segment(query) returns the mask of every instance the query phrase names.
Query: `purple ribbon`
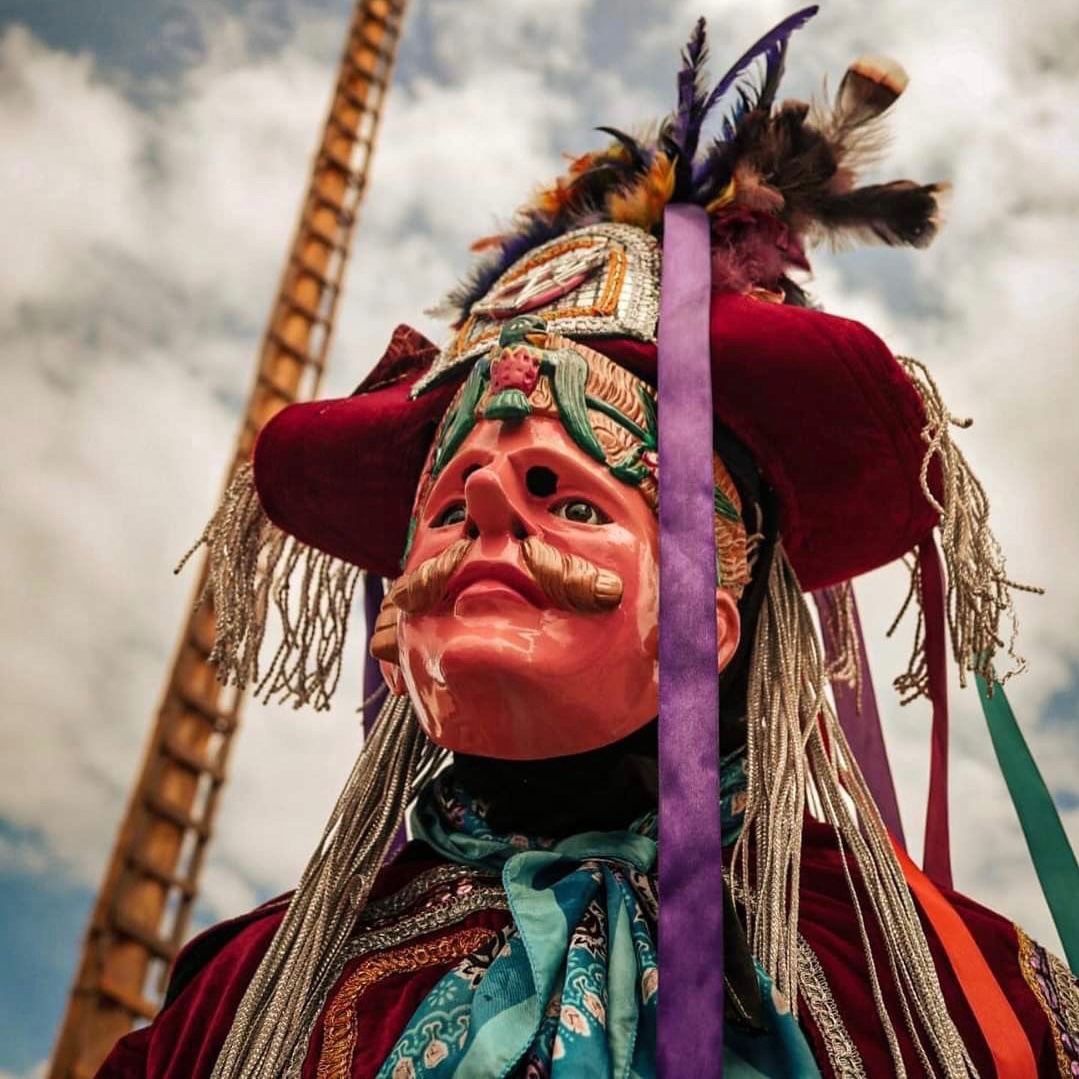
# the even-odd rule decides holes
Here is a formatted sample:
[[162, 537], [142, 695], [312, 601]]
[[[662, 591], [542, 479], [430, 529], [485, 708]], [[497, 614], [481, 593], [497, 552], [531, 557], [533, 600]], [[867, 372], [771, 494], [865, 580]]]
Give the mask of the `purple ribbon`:
[[370, 653], [371, 640], [384, 595], [382, 579], [377, 575], [365, 572], [363, 579], [365, 623], [365, 640], [363, 680], [363, 724], [365, 736], [369, 735], [375, 723], [382, 701], [381, 696], [375, 697], [379, 690], [384, 686], [378, 662]]
[[[370, 653], [371, 639], [384, 596], [383, 581], [377, 574], [365, 573], [363, 579], [365, 623], [365, 657], [363, 679], [364, 706], [363, 711], [363, 724], [365, 739], [369, 737], [374, 727], [382, 704], [385, 698], [385, 688], [378, 662]], [[403, 823], [396, 833], [387, 854], [387, 861], [393, 858], [404, 847], [408, 839], [406, 828]]]
[[[851, 601], [859, 664], [862, 673], [860, 702], [856, 697], [854, 687], [842, 682], [833, 683], [833, 691], [839, 723], [887, 828], [900, 845], [906, 850], [905, 840], [893, 777], [888, 757], [857, 604], [852, 594]], [[831, 632], [830, 611], [835, 608], [836, 600], [832, 589], [822, 589], [812, 593], [819, 613], [826, 658], [830, 663], [837, 655], [838, 643]]]
[[715, 600], [716, 574], [712, 457], [713, 431], [709, 321], [711, 290], [709, 221], [703, 208], [679, 204], [665, 208], [663, 262], [658, 338], [660, 587], [659, 676], [659, 953], [662, 973], [659, 1000], [657, 1060], [659, 1077], [711, 1077], [722, 1075], [724, 1004], [723, 896], [719, 761], [719, 713]]

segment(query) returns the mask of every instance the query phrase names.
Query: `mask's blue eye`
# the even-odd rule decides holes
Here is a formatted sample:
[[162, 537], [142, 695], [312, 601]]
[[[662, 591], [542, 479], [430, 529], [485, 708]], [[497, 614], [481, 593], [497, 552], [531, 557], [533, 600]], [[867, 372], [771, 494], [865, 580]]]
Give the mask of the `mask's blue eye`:
[[551, 512], [568, 521], [579, 524], [598, 526], [609, 523], [610, 519], [591, 502], [581, 499], [572, 499], [552, 507]]
[[466, 508], [464, 502], [458, 502], [450, 505], [439, 514], [432, 523], [432, 527], [439, 528], [463, 523], [466, 518]]

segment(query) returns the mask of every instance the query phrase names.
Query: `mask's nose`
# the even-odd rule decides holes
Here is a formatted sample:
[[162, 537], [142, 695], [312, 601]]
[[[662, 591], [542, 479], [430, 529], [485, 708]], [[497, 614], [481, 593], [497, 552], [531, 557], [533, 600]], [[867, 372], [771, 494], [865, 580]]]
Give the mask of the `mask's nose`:
[[501, 476], [491, 467], [477, 469], [467, 480], [464, 489], [467, 516], [466, 527], [472, 526], [481, 538], [487, 536], [504, 536], [522, 540], [529, 535], [530, 531], [507, 489]]

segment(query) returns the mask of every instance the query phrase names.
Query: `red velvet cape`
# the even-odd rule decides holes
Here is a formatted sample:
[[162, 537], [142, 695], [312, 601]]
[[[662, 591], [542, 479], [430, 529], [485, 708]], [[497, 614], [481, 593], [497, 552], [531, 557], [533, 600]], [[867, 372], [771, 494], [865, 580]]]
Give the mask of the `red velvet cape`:
[[[241, 997], [285, 912], [286, 896], [208, 931], [186, 947], [177, 960], [174, 976], [182, 985], [151, 1025], [120, 1040], [98, 1074], [99, 1079], [208, 1079]], [[346, 965], [313, 1032], [303, 1072], [304, 1079], [318, 1079], [321, 1058], [323, 1074], [335, 1074], [326, 1061], [333, 1040], [349, 1049], [352, 1079], [372, 1079], [423, 997], [456, 962], [453, 942], [492, 934], [509, 923], [509, 912], [497, 905], [473, 911], [439, 928], [370, 953]], [[868, 973], [833, 832], [826, 826], [807, 820], [803, 851], [800, 932], [819, 962], [833, 1001], [831, 1005], [861, 1056], [868, 1076], [890, 1075], [893, 1069], [870, 993]], [[1020, 1021], [1042, 1076], [1063, 1074], [1059, 1031], [1024, 968], [1024, 944], [1031, 945], [1010, 922], [956, 892], [946, 893], [980, 946]], [[937, 938], [927, 923], [926, 930], [950, 1011], [982, 1076], [995, 1075], [989, 1051]], [[400, 896], [444, 865], [420, 844], [411, 844], [402, 859], [381, 871], [372, 899]], [[821, 1015], [821, 1000], [807, 1001], [804, 986], [800, 1017], [824, 1076], [837, 1075], [829, 1060], [829, 1034], [813, 1017]], [[365, 986], [348, 1015], [348, 1030], [326, 1030], [326, 1013], [360, 982]], [[476, 885], [463, 879], [445, 882], [416, 899], [415, 907], [429, 909], [457, 889], [458, 899]], [[893, 998], [887, 998], [910, 1076], [924, 1075]], [[867, 926], [875, 955], [884, 957], [880, 937], [867, 918]], [[885, 960], [880, 957], [878, 971], [886, 997], [891, 983]], [[405, 955], [405, 969], [387, 959]]]

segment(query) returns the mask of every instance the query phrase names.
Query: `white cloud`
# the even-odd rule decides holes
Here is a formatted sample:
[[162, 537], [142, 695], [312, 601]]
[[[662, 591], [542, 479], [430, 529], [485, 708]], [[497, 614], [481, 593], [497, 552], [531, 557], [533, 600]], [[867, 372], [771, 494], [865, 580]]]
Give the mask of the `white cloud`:
[[[0, 774], [0, 815], [41, 837], [41, 849], [0, 850], [0, 859], [49, 856], [85, 883], [96, 883], [135, 769], [191, 583], [168, 573], [214, 501], [260, 332], [294, 222], [333, 75], [330, 20], [316, 20], [274, 51], [253, 50], [245, 26], [204, 4], [212, 48], [154, 110], [138, 109], [86, 59], [53, 52], [16, 27], [0, 38], [0, 136], [20, 151], [0, 157], [0, 229], [7, 254], [0, 269], [5, 385], [0, 414], [10, 448], [0, 461], [6, 527], [0, 545], [5, 584], [0, 678], [7, 689]], [[1050, 693], [1068, 684], [1077, 654], [1071, 634], [1079, 592], [1074, 403], [1077, 148], [1070, 120], [1077, 94], [1065, 6], [1041, 7], [1036, 21], [1003, 3], [971, 9], [936, 3], [860, 5], [834, 3], [791, 46], [790, 91], [807, 92], [861, 51], [893, 51], [911, 70], [912, 87], [895, 113], [894, 173], [956, 180], [951, 226], [925, 256], [821, 256], [817, 290], [831, 309], [866, 320], [895, 345], [931, 362], [955, 411], [978, 416], [976, 428], [957, 435], [995, 498], [997, 528], [1017, 576], [1047, 583], [1052, 594], [1020, 606], [1032, 669], [1011, 693], [1051, 784], [1071, 784], [1079, 763], [1074, 729], [1033, 727]], [[558, 152], [594, 144], [592, 123], [630, 124], [670, 102], [676, 54], [700, 7], [711, 8], [716, 69], [788, 8], [782, 5], [694, 3], [678, 14], [656, 8], [622, 61], [588, 72], [587, 4], [429, 4], [427, 29], [439, 68], [393, 87], [356, 243], [327, 389], [338, 393], [358, 382], [398, 320], [438, 333], [418, 312], [439, 297], [466, 263], [465, 247], [559, 167]], [[356, 720], [345, 705], [328, 718], [250, 707], [239, 739], [204, 886], [213, 909], [222, 916], [250, 903], [254, 888], [285, 889], [295, 880], [355, 752]], [[959, 886], [1053, 940], [971, 693], [954, 703], [953, 829]], [[917, 836], [928, 755], [927, 709], [896, 709], [887, 682], [905, 661], [903, 643], [876, 645], [903, 585], [893, 570], [859, 587], [909, 835]], [[873, 275], [858, 280], [850, 266], [872, 267]], [[1079, 813], [1065, 820], [1079, 838]]]
[[[137, 108], [86, 59], [55, 53], [18, 27], [3, 35], [0, 132], [25, 151], [0, 163], [5, 198], [0, 221], [8, 241], [0, 324], [5, 328], [7, 381], [0, 416], [14, 449], [0, 463], [8, 523], [0, 551], [8, 584], [4, 591], [5, 754], [0, 759], [0, 813], [30, 837], [4, 846], [3, 858], [30, 870], [47, 856], [86, 883], [96, 884], [140, 754], [192, 580], [173, 581], [170, 567], [198, 531], [215, 498], [263, 322], [295, 219], [334, 72], [309, 32], [270, 56], [251, 51], [244, 26], [207, 7], [212, 49], [185, 75], [179, 91], [150, 111]], [[467, 241], [490, 226], [491, 207], [508, 215], [521, 191], [560, 164], [548, 137], [552, 124], [573, 119], [573, 102], [545, 94], [540, 71], [518, 62], [512, 70], [463, 72], [445, 94], [425, 78], [395, 89], [338, 329], [336, 389], [345, 390], [373, 363], [394, 324], [439, 298], [464, 263]], [[223, 915], [251, 904], [255, 889], [283, 890], [296, 879], [354, 755], [359, 735], [348, 703], [328, 717], [249, 707], [203, 887], [210, 908]]]
[[17, 1073], [6, 1070], [0, 1069], [0, 1079], [43, 1079], [47, 1073], [48, 1065], [49, 1061], [42, 1061], [28, 1069]]

